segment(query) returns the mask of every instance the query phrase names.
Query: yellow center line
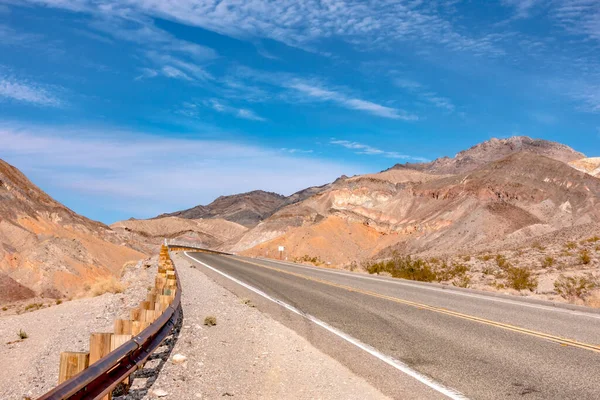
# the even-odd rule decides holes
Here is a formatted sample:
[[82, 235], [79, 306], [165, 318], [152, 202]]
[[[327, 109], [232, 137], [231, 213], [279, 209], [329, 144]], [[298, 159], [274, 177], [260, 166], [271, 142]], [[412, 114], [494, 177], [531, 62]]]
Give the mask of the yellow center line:
[[340, 284], [298, 273], [237, 258], [226, 256], [225, 257], [252, 265], [320, 283], [330, 286], [347, 290], [351, 292], [355, 292], [374, 297], [387, 300], [421, 309], [452, 316], [515, 332], [548, 340], [553, 342], [558, 343], [562, 346], [571, 346], [600, 353], [600, 346], [585, 343], [520, 327], [453, 311], [443, 308], [410, 301], [374, 292]]

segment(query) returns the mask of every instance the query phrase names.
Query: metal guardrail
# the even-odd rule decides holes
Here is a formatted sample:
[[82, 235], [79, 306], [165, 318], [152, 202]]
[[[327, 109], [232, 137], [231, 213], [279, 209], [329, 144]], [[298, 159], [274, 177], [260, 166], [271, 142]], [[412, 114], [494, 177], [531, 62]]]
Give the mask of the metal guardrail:
[[[174, 298], [171, 303], [156, 320], [137, 335], [76, 375], [57, 386], [36, 400], [93, 399], [101, 399], [110, 394], [115, 388], [135, 371], [143, 366], [149, 357], [162, 343], [172, 331], [181, 314], [181, 289], [178, 276], [173, 264], [177, 284]], [[219, 254], [231, 254], [194, 246], [187, 244], [169, 243], [167, 247], [168, 251], [198, 251]]]
[[[41, 400], [86, 399], [101, 399], [112, 392], [114, 388], [122, 382], [145, 363], [150, 355], [157, 349], [172, 331], [181, 314], [181, 289], [178, 276], [173, 263], [172, 267], [175, 272], [176, 284], [175, 296], [167, 308], [153, 322], [137, 335], [76, 375], [57, 386], [37, 399]], [[170, 255], [167, 248], [166, 253], [170, 261]]]

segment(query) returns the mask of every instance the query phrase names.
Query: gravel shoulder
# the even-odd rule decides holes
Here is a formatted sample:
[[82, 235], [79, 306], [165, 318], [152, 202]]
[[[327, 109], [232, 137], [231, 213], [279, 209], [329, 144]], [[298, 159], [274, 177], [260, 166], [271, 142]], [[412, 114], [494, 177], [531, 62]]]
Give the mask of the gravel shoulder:
[[[293, 331], [260, 312], [254, 307], [214, 282], [180, 255], [173, 255], [176, 264], [183, 289], [182, 298], [184, 317], [182, 329], [169, 358], [145, 398], [186, 399], [214, 399], [228, 397], [253, 399], [387, 399], [383, 394], [335, 360], [313, 347], [310, 343]], [[206, 316], [215, 316], [218, 323], [214, 326], [204, 326]], [[178, 355], [186, 357], [184, 361], [175, 362]]]
[[[60, 352], [65, 351], [87, 351], [89, 347], [89, 334], [95, 332], [112, 332], [115, 318], [124, 317], [128, 318], [129, 309], [135, 307], [145, 298], [148, 286], [153, 284], [157, 263], [156, 257], [150, 260], [143, 260], [125, 270], [121, 281], [126, 285], [125, 292], [116, 294], [108, 293], [96, 297], [74, 300], [38, 310], [17, 315], [7, 315], [0, 317], [0, 363], [4, 368], [0, 378], [0, 400], [22, 400], [25, 396], [34, 398], [46, 392], [57, 385]], [[18, 333], [22, 329], [29, 337], [19, 341]]]

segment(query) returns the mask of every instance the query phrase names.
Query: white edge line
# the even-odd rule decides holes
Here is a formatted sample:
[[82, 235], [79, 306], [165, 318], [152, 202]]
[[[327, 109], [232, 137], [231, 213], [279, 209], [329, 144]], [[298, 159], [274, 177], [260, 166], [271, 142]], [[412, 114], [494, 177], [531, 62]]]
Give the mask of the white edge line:
[[[276, 263], [282, 265], [338, 275], [349, 277], [356, 277], [362, 279], [388, 283], [415, 288], [474, 298], [490, 301], [543, 310], [564, 313], [576, 316], [581, 316], [596, 319], [600, 319], [600, 315], [579, 311], [560, 308], [549, 306], [520, 302], [515, 300], [499, 298], [483, 294], [467, 293], [449, 289], [413, 284], [399, 280], [394, 281], [356, 274], [352, 274], [315, 267], [312, 267], [274, 260], [259, 258], [257, 260]], [[245, 258], [240, 256], [236, 257]]]
[[187, 257], [236, 283], [277, 304], [302, 317], [307, 319], [348, 342], [363, 350], [382, 361], [415, 379], [436, 391], [454, 400], [469, 400], [466, 396], [455, 390], [447, 387], [414, 370], [404, 363], [380, 352], [374, 348], [343, 332], [331, 326], [325, 322], [290, 305], [269, 295], [264, 292], [221, 271], [207, 264], [192, 257], [187, 252], [183, 252]]

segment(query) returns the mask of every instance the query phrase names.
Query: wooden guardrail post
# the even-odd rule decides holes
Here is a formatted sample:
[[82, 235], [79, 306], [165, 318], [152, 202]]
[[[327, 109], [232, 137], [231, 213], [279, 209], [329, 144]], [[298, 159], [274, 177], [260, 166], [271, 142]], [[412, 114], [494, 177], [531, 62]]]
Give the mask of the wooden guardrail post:
[[58, 385], [76, 375], [85, 369], [89, 366], [89, 352], [61, 352], [60, 357], [59, 372]]
[[[90, 353], [89, 359], [90, 365], [94, 363], [110, 353], [111, 351], [111, 341], [114, 333], [92, 333], [90, 336]], [[112, 400], [112, 393], [108, 393], [102, 400]]]
[[[79, 374], [92, 364], [105, 357], [115, 349], [119, 357], [123, 357], [119, 351], [124, 352], [122, 345], [131, 340], [133, 336], [137, 336], [155, 321], [165, 312], [169, 313], [170, 318], [179, 313], [178, 308], [169, 309], [174, 300], [179, 298], [177, 277], [173, 262], [170, 257], [169, 248], [164, 245], [160, 248], [158, 271], [156, 275], [154, 288], [149, 288], [146, 298], [139, 307], [130, 310], [130, 319], [114, 319], [114, 333], [91, 333], [89, 352], [64, 352], [60, 354], [59, 375], [59, 384], [64, 382]], [[80, 386], [78, 390], [90, 390], [94, 393], [101, 393], [97, 387], [86, 381], [85, 385]], [[47, 400], [57, 398], [53, 396], [65, 389], [57, 387], [42, 397]], [[106, 370], [94, 378], [96, 385], [99, 380], [103, 379], [102, 375], [110, 370]], [[128, 377], [122, 381], [126, 389], [132, 379]], [[123, 368], [125, 364], [116, 363], [110, 369]], [[109, 393], [101, 400], [112, 400], [112, 393]], [[159, 329], [157, 333], [164, 341], [165, 333]], [[186, 250], [182, 246], [179, 250]], [[179, 300], [177, 306], [181, 305]], [[160, 329], [165, 329], [165, 325]]]

